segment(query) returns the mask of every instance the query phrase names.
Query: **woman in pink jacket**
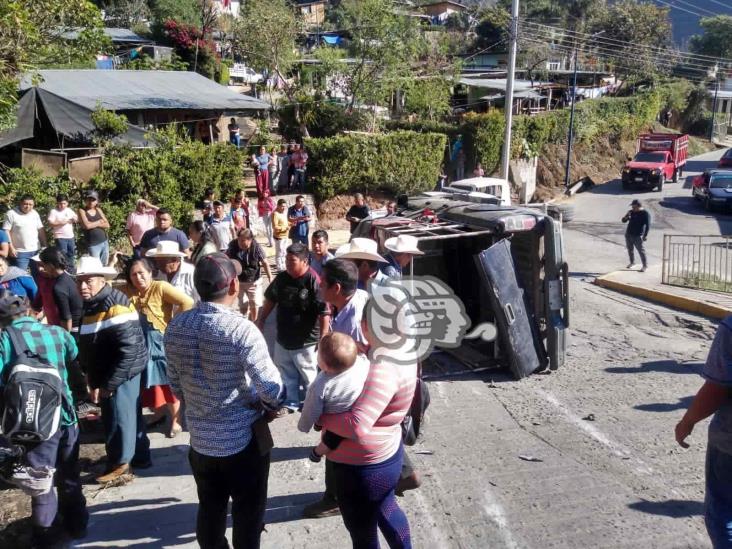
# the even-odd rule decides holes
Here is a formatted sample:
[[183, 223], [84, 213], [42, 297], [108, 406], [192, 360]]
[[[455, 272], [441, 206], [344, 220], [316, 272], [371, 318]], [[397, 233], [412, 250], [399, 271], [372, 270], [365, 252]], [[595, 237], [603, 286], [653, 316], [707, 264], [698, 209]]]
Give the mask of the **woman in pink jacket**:
[[[388, 361], [385, 356], [372, 363], [362, 394], [349, 411], [339, 414], [323, 414], [318, 423], [323, 429], [346, 438], [326, 456], [334, 465], [337, 499], [345, 525], [351, 537], [354, 549], [377, 549], [379, 545], [377, 528], [381, 530], [391, 548], [411, 548], [410, 530], [406, 516], [397, 504], [395, 490], [400, 477], [403, 455], [401, 424], [411, 405], [417, 380], [417, 362], [406, 364]], [[364, 318], [362, 322], [362, 330], [373, 352], [379, 344], [373, 337]]]

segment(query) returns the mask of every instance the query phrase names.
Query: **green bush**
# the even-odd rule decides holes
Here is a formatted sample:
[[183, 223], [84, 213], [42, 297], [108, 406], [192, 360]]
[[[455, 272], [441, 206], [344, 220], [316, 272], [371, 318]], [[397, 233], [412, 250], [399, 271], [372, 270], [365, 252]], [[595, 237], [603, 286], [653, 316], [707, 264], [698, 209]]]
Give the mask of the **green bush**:
[[447, 141], [444, 135], [432, 133], [420, 133], [405, 131], [397, 131], [386, 134], [353, 135], [325, 138], [313, 138], [305, 140], [305, 145], [310, 155], [309, 172], [315, 194], [321, 200], [340, 194], [359, 191], [368, 192], [378, 189], [385, 189], [396, 194], [423, 191], [433, 188], [441, 172], [441, 166]]
[[28, 192], [35, 197], [37, 208], [43, 220], [55, 203], [55, 195], [61, 192], [69, 195], [71, 207], [76, 209], [82, 205], [82, 193], [85, 188], [93, 188], [100, 193], [100, 206], [110, 222], [109, 238], [114, 246], [125, 246], [125, 219], [134, 208], [137, 198], [144, 198], [155, 204], [170, 209], [176, 226], [186, 231], [196, 204], [203, 196], [205, 188], [212, 187], [218, 196], [227, 197], [242, 185], [242, 153], [227, 143], [208, 145], [192, 141], [174, 127], [155, 133], [156, 148], [136, 149], [120, 145], [111, 145], [104, 150], [104, 169], [85, 186], [69, 179], [66, 172], [55, 178], [41, 177], [38, 172], [26, 169], [9, 169], [0, 178], [0, 208], [8, 209], [15, 206], [20, 195]]
[[[319, 138], [335, 136], [344, 131], [362, 131], [367, 129], [369, 125], [369, 117], [360, 111], [348, 112], [344, 106], [323, 100], [319, 97], [301, 95], [297, 99], [299, 106], [301, 119], [303, 119], [311, 137]], [[282, 136], [289, 140], [298, 140], [302, 139], [302, 132], [296, 118], [295, 105], [291, 104], [286, 104], [278, 109], [279, 129]]]

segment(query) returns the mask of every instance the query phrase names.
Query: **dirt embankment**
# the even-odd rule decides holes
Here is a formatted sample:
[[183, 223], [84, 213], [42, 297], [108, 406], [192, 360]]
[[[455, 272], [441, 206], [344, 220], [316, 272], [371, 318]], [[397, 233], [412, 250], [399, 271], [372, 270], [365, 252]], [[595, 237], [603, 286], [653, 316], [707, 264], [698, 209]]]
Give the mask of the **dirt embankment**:
[[[353, 195], [339, 195], [318, 204], [318, 217], [319, 225], [326, 230], [345, 229], [349, 229], [349, 224], [345, 219], [345, 215], [349, 208], [353, 205], [354, 201]], [[364, 197], [370, 209], [381, 209], [385, 208], [387, 202], [395, 199], [392, 195], [378, 191], [376, 191]]]

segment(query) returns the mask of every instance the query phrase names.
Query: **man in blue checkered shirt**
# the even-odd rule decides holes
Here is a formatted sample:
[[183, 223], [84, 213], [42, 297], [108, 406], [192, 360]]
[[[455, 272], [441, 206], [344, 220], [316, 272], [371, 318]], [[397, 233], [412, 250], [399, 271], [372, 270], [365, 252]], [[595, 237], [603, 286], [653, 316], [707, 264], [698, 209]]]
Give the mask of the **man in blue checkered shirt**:
[[[25, 445], [25, 465], [35, 468], [47, 467], [56, 468], [54, 482], [57, 490], [51, 489], [48, 493], [32, 497], [32, 516], [34, 547], [53, 547], [65, 536], [53, 526], [60, 506], [65, 534], [75, 540], [86, 536], [88, 514], [79, 476], [79, 431], [77, 419], [74, 409], [72, 392], [69, 386], [67, 366], [77, 357], [77, 346], [71, 334], [60, 327], [43, 325], [29, 315], [29, 304], [25, 298], [5, 293], [0, 299], [0, 328], [11, 326], [20, 332], [28, 349], [36, 354], [44, 361], [54, 366], [61, 372], [67, 397], [63, 403], [59, 430], [49, 439], [40, 443]], [[7, 332], [0, 334], [0, 389], [6, 377], [5, 369], [10, 366], [17, 356]]]
[[271, 442], [268, 427], [263, 417], [267, 410], [272, 418], [284, 398], [281, 376], [270, 358], [265, 340], [256, 326], [237, 311], [231, 310], [238, 300], [241, 265], [220, 252], [201, 258], [195, 269], [194, 283], [202, 301], [195, 308], [177, 315], [168, 325], [164, 338], [167, 360], [167, 372], [171, 388], [184, 406], [191, 444], [189, 458], [199, 498], [196, 534], [199, 545], [204, 548], [229, 547], [225, 537], [227, 506], [231, 499], [234, 547], [259, 547], [266, 505]]

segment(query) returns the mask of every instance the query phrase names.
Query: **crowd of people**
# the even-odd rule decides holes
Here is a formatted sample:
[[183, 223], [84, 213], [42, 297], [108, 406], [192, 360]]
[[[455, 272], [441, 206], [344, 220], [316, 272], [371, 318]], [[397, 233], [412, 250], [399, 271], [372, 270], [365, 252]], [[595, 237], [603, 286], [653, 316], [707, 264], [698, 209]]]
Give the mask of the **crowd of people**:
[[[27, 476], [10, 480], [32, 495], [33, 539], [37, 547], [51, 547], [63, 536], [78, 540], [86, 535], [88, 516], [79, 474], [79, 420], [101, 418], [107, 462], [95, 478], [102, 485], [131, 483], [134, 470], [153, 467], [147, 431], [162, 426], [170, 439], [187, 429], [190, 434], [189, 460], [199, 497], [196, 537], [202, 548], [225, 547], [227, 504], [231, 500], [234, 547], [257, 547], [263, 529], [272, 438], [268, 422], [299, 412], [298, 429], [321, 431], [310, 457], [315, 463], [325, 457], [325, 489], [322, 497], [305, 508], [305, 516], [315, 518], [341, 514], [355, 547], [377, 547], [379, 529], [392, 547], [410, 547], [409, 525], [394, 496], [421, 484], [403, 449], [401, 423], [410, 410], [417, 380], [417, 363], [407, 367], [368, 357], [381, 343], [370, 334], [366, 315], [372, 285], [402, 276], [402, 269], [419, 251], [416, 239], [404, 235], [387, 241], [384, 256], [373, 239], [356, 238], [331, 253], [327, 231], [310, 231], [313, 216], [301, 194], [290, 207], [282, 198], [270, 212], [271, 241], [260, 245], [249, 222], [249, 202], [241, 191], [234, 194], [227, 207], [210, 192], [202, 202], [202, 219], [192, 223], [187, 234], [174, 226], [170, 211], [140, 198], [124, 225], [132, 252], [118, 271], [119, 254], [110, 255], [107, 220], [94, 190], [84, 194], [84, 207], [75, 212], [62, 194], [46, 219], [55, 239], [50, 246], [32, 196], [22, 196], [18, 206], [7, 213], [0, 236], [0, 375], [0, 386], [19, 382], [14, 373], [26, 350], [58, 371], [64, 384], [58, 424], [36, 429], [33, 440], [26, 438], [24, 469], [38, 474], [30, 487]], [[353, 224], [371, 214], [359, 194], [346, 218]], [[275, 314], [274, 352], [271, 357], [263, 334], [270, 315]], [[85, 253], [77, 260], [75, 223], [84, 231]], [[4, 442], [19, 441], [13, 428], [3, 424]], [[270, 267], [264, 247], [274, 245], [276, 269]], [[257, 200], [270, 198], [264, 187]]]

